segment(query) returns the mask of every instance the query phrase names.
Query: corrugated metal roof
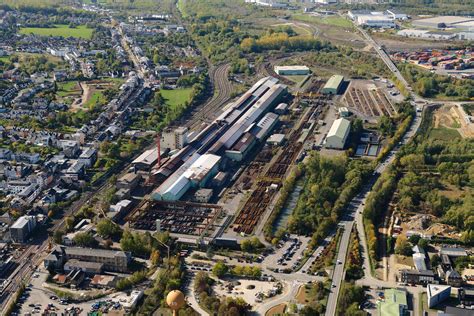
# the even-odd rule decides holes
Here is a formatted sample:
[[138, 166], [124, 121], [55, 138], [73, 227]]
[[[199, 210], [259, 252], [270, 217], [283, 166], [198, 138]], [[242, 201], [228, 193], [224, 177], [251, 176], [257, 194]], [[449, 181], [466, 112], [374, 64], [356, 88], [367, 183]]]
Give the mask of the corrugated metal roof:
[[350, 129], [350, 121], [346, 119], [342, 118], [335, 120], [330, 129], [327, 135], [327, 137], [334, 136], [336, 136], [342, 139], [344, 139], [349, 131]]
[[220, 161], [221, 157], [216, 155], [210, 154], [205, 154], [200, 157], [187, 169], [183, 175], [186, 178], [190, 180], [199, 182], [203, 180], [208, 174]]
[[345, 78], [341, 75], [334, 75], [328, 80], [323, 89], [335, 89], [337, 90], [344, 79]]

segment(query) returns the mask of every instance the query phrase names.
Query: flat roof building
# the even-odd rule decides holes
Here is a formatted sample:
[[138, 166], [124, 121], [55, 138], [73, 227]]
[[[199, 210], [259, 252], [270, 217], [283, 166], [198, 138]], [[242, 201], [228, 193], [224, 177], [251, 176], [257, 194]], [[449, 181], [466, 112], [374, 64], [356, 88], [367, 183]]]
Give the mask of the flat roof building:
[[300, 66], [276, 66], [274, 67], [274, 71], [279, 75], [307, 75], [310, 73], [310, 69], [306, 66]]
[[427, 294], [428, 304], [430, 308], [432, 308], [436, 306], [446, 300], [446, 299], [450, 297], [451, 291], [451, 286], [434, 284], [428, 284], [427, 287]]
[[385, 316], [402, 316], [406, 314], [408, 308], [407, 299], [407, 292], [403, 290], [393, 289], [387, 289], [384, 293], [384, 300], [378, 302], [378, 314]]
[[350, 132], [350, 121], [341, 117], [340, 119], [335, 120], [330, 129], [326, 137], [325, 142], [325, 147], [330, 148], [339, 149], [343, 149], [347, 139]]
[[30, 233], [33, 231], [36, 226], [36, 219], [34, 216], [30, 216], [24, 215], [26, 216], [22, 216], [15, 221], [10, 228], [11, 239], [15, 242], [17, 243], [21, 243], [25, 242]]
[[455, 28], [468, 31], [472, 26], [473, 21], [474, 23], [474, 17], [452, 16], [438, 16], [429, 18], [416, 20], [412, 22], [412, 25], [419, 27], [432, 28]]
[[324, 94], [331, 94], [335, 95], [339, 92], [345, 78], [341, 75], [334, 75], [328, 80], [322, 90], [323, 95]]

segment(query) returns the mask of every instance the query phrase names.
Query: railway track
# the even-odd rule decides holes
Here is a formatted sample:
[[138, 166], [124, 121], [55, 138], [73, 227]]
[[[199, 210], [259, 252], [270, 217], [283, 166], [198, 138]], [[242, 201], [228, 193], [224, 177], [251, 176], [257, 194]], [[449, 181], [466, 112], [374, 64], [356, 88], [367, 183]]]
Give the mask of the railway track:
[[191, 129], [196, 129], [203, 123], [207, 123], [213, 120], [219, 112], [224, 104], [230, 100], [233, 89], [232, 84], [228, 78], [228, 72], [230, 68], [230, 64], [223, 64], [211, 69], [209, 73], [211, 80], [211, 82], [215, 90], [214, 96], [207, 102], [201, 105], [197, 106], [184, 118], [180, 121], [186, 120], [185, 126]]

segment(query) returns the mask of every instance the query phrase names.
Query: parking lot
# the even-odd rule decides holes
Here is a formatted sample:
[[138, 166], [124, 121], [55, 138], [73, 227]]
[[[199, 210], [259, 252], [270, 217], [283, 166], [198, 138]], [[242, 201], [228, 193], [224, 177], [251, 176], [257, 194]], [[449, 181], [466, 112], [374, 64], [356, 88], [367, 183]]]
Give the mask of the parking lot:
[[275, 252], [264, 259], [262, 263], [265, 266], [269, 268], [278, 269], [278, 272], [282, 272], [285, 270], [295, 270], [299, 265], [303, 257], [303, 251], [307, 248], [310, 238], [301, 236], [294, 235], [290, 235], [286, 240], [277, 245], [277, 248]]

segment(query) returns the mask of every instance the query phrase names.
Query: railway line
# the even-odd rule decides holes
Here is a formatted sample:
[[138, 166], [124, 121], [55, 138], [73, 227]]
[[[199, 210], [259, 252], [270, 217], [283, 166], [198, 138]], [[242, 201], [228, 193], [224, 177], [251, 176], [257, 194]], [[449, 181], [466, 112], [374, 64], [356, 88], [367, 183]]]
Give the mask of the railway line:
[[209, 72], [209, 77], [210, 75], [212, 85], [215, 91], [214, 96], [207, 102], [201, 105], [197, 106], [180, 121], [186, 121], [183, 125], [192, 130], [197, 129], [203, 123], [207, 123], [213, 120], [220, 110], [222, 105], [230, 100], [233, 89], [232, 84], [228, 78], [228, 74], [230, 67], [230, 63], [225, 63], [213, 68]]

